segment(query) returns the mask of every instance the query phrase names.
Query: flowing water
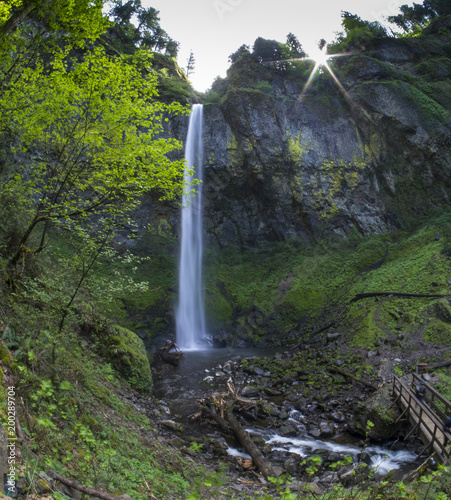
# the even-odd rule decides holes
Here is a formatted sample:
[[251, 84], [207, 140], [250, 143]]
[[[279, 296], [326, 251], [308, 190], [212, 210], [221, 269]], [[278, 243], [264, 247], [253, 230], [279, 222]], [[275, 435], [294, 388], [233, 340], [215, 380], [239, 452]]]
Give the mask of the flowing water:
[[[187, 428], [193, 425], [188, 417], [200, 410], [196, 400], [202, 398], [204, 394], [219, 390], [226, 390], [227, 376], [222, 379], [216, 379], [214, 385], [204, 381], [207, 376], [212, 375], [219, 363], [223, 363], [238, 355], [243, 358], [247, 356], [268, 356], [276, 354], [274, 349], [239, 349], [226, 348], [220, 349], [200, 350], [186, 353], [185, 358], [177, 368], [170, 366], [164, 366], [163, 376], [155, 379], [155, 395], [159, 398], [163, 398], [171, 409], [176, 420], [181, 422]], [[362, 452], [360, 438], [345, 433], [333, 438], [326, 440], [314, 438], [308, 433], [305, 423], [306, 417], [297, 410], [291, 409], [288, 421], [296, 431], [295, 436], [283, 436], [277, 433], [277, 429], [267, 428], [260, 428], [256, 425], [246, 429], [249, 433], [261, 436], [268, 444], [272, 445], [273, 453], [286, 454], [287, 458], [293, 453], [303, 457], [309, 457], [317, 454], [319, 449], [338, 454], [340, 457], [349, 456], [356, 462], [359, 454]], [[380, 475], [384, 475], [393, 470], [398, 470], [401, 475], [411, 469], [417, 461], [417, 455], [405, 449], [392, 450], [390, 444], [382, 446], [366, 446], [364, 451], [371, 456], [371, 466]], [[227, 446], [229, 455], [237, 455], [249, 458], [244, 449], [236, 447], [232, 444]], [[203, 435], [206, 430], [202, 427], [200, 431]], [[280, 400], [275, 402], [280, 405]]]
[[207, 335], [205, 322], [204, 303], [202, 288], [202, 260], [203, 248], [202, 225], [202, 188], [203, 166], [203, 141], [202, 137], [203, 119], [203, 105], [195, 104], [191, 112], [185, 149], [185, 174], [186, 190], [182, 200], [183, 206], [181, 214], [181, 239], [179, 273], [179, 296], [176, 311], [176, 332], [177, 344], [185, 351], [201, 349], [206, 346]]

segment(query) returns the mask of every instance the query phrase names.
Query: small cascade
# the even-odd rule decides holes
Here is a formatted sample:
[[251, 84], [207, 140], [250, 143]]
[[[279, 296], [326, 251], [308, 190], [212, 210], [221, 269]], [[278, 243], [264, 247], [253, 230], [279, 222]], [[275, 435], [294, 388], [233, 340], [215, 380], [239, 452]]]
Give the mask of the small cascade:
[[[186, 193], [183, 197], [181, 219], [181, 243], [179, 267], [179, 298], [176, 313], [176, 332], [177, 344], [184, 350], [196, 350], [205, 347], [207, 337], [205, 321], [204, 300], [202, 289], [202, 259], [203, 249], [202, 226], [202, 186], [201, 182], [195, 187], [195, 179], [202, 181], [203, 171], [203, 142], [202, 138], [203, 118], [203, 105], [195, 104], [191, 112], [185, 149], [185, 171]], [[196, 194], [192, 194], [194, 188]]]

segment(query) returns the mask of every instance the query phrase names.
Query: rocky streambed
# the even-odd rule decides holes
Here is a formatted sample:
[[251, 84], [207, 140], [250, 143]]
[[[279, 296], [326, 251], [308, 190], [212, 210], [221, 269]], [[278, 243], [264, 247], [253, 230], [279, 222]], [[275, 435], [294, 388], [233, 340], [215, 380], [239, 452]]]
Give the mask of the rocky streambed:
[[[411, 469], [418, 466], [417, 453], [422, 444], [414, 440], [402, 441], [410, 428], [395, 423], [400, 413], [395, 406], [390, 407], [390, 384], [381, 384], [374, 369], [353, 353], [341, 360], [327, 356], [327, 349], [304, 349], [300, 351], [275, 352], [270, 350], [234, 351], [226, 348], [185, 353], [185, 358], [179, 366], [161, 365], [154, 368], [155, 392], [160, 401], [159, 406], [153, 409], [153, 416], [159, 420], [164, 438], [187, 454], [215, 468], [221, 461], [229, 465], [227, 474], [235, 483], [234, 488], [243, 490], [243, 477], [253, 482], [256, 478], [250, 458], [233, 435], [222, 434], [214, 422], [201, 416], [199, 401], [207, 395], [229, 391], [227, 386], [232, 385], [240, 397], [253, 403], [241, 406], [234, 415], [273, 466], [277, 474], [291, 476], [291, 490], [307, 488], [318, 492], [327, 490], [338, 484], [348, 487], [368, 481], [377, 482], [383, 477], [401, 478]], [[337, 366], [352, 378], [335, 372]], [[369, 386], [383, 386], [377, 391]]]

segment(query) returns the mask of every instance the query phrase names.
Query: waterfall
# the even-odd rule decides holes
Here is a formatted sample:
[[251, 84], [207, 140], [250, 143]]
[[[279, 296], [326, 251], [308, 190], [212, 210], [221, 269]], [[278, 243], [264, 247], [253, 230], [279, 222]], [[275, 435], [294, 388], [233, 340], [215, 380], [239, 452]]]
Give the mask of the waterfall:
[[[176, 333], [177, 343], [183, 350], [193, 350], [201, 348], [207, 336], [206, 332], [204, 308], [204, 299], [202, 289], [202, 257], [203, 249], [202, 226], [202, 183], [194, 187], [193, 182], [194, 178], [202, 182], [203, 143], [202, 138], [203, 116], [203, 105], [195, 104], [191, 112], [185, 149], [185, 174], [186, 190], [182, 201], [181, 224], [181, 241], [179, 271], [179, 298], [176, 313]], [[189, 169], [193, 169], [192, 174], [189, 173]], [[191, 194], [195, 188], [195, 195]]]

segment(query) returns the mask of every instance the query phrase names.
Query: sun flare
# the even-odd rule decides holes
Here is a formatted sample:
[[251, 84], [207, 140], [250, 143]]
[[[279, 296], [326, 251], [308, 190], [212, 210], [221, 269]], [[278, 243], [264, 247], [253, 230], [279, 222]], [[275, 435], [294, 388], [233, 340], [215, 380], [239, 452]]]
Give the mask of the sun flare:
[[315, 63], [315, 64], [319, 66], [323, 66], [327, 65], [329, 59], [330, 59], [331, 55], [326, 52], [326, 49], [322, 50], [318, 49], [311, 54], [311, 58]]

